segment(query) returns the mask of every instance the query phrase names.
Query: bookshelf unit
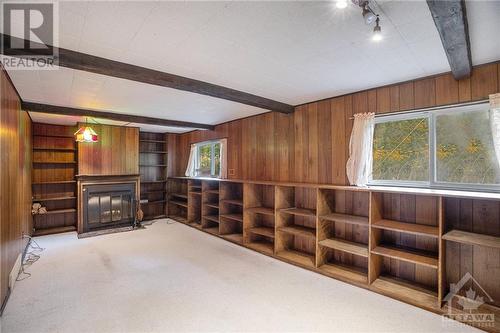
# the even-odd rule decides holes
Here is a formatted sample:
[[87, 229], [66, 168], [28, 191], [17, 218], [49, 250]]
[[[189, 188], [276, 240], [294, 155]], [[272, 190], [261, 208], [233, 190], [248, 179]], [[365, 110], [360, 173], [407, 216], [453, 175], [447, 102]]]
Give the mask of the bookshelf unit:
[[166, 186], [167, 170], [167, 135], [162, 133], [139, 132], [139, 166], [141, 183], [140, 190], [141, 208], [144, 213], [144, 220], [149, 220], [166, 217], [167, 203], [167, 190]]
[[440, 253], [439, 249], [440, 229], [440, 217], [441, 197], [372, 192], [370, 198], [372, 206], [370, 220], [370, 263], [371, 267], [369, 281], [378, 288], [388, 288], [388, 292], [397, 293], [400, 286], [404, 287], [402, 296], [418, 299], [425, 299], [429, 302], [438, 305], [440, 301], [439, 289]]
[[167, 197], [168, 203], [167, 207], [168, 217], [183, 221], [186, 224], [188, 220], [188, 183], [186, 180], [171, 178], [169, 178], [167, 182]]
[[219, 212], [220, 216], [219, 229], [221, 236], [233, 242], [242, 244], [243, 240], [243, 183], [221, 182], [219, 188]]
[[364, 283], [368, 283], [368, 259], [369, 253], [368, 249], [369, 231], [369, 194], [365, 192], [358, 192], [324, 189], [318, 189], [318, 237], [317, 260], [318, 268], [324, 272], [340, 279], [349, 279]]
[[209, 233], [219, 235], [219, 225], [220, 221], [219, 214], [219, 181], [202, 181], [202, 217], [201, 228]]
[[76, 183], [75, 176], [77, 168], [77, 145], [73, 134], [78, 129], [73, 126], [50, 125], [38, 123], [33, 123], [33, 138], [32, 199], [32, 203], [40, 203], [48, 212], [44, 214], [35, 214], [33, 218], [34, 236], [64, 232], [76, 231], [77, 216], [76, 189]]
[[[500, 252], [500, 195], [491, 193], [428, 190], [405, 188], [359, 188], [348, 186], [249, 181], [239, 180], [194, 179], [181, 177], [172, 179], [185, 184], [188, 190], [187, 201], [188, 211], [199, 211], [197, 197], [201, 197], [201, 227], [182, 218], [174, 217], [177, 221], [271, 257], [399, 300], [438, 313], [447, 313], [448, 307], [444, 300], [449, 291], [449, 283], [458, 283], [464, 272], [471, 270], [475, 280], [492, 296], [477, 310], [482, 313], [495, 313], [495, 325], [500, 326], [500, 289], [498, 283]], [[242, 231], [234, 229], [234, 225], [242, 225]], [[454, 306], [453, 313], [463, 313]], [[201, 189], [201, 194], [188, 194]], [[236, 220], [227, 215], [237, 215]]]
[[189, 202], [187, 214], [187, 223], [197, 228], [201, 228], [202, 201], [202, 184], [201, 180], [192, 179], [187, 181], [188, 183], [188, 202]]
[[316, 261], [316, 195], [317, 190], [309, 188], [286, 186], [275, 186], [276, 224], [275, 251], [277, 256], [283, 259], [309, 267], [316, 267]]
[[274, 254], [275, 226], [275, 187], [271, 185], [249, 184], [244, 184], [244, 192], [243, 223], [244, 227], [243, 232], [243, 241], [245, 245], [257, 251], [267, 254]]

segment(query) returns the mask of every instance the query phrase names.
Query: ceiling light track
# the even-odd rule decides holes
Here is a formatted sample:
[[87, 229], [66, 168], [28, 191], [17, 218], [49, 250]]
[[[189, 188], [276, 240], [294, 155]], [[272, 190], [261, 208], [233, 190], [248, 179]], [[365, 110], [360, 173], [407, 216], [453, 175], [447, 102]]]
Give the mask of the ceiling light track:
[[[375, 23], [375, 28], [374, 26], [373, 32], [372, 41], [378, 41], [382, 40], [382, 32], [380, 22], [380, 16], [374, 10], [370, 5], [370, 0], [350, 0], [354, 5], [359, 6], [362, 10], [362, 16], [364, 20], [365, 24], [370, 25]], [[336, 0], [336, 7], [340, 9], [346, 8], [348, 4], [346, 0]]]

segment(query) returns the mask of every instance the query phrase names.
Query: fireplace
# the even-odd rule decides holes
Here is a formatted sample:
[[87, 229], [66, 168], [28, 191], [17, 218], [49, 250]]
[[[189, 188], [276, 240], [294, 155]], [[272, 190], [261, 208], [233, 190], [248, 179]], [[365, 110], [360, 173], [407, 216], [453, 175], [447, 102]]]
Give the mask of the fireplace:
[[135, 184], [131, 183], [125, 184], [107, 184], [89, 185], [83, 186], [83, 232], [87, 232], [115, 227], [130, 226], [134, 225], [135, 215]]
[[136, 218], [139, 190], [139, 175], [77, 175], [78, 183], [78, 204], [79, 208], [78, 221], [78, 234], [97, 231], [105, 229], [111, 229], [134, 226]]

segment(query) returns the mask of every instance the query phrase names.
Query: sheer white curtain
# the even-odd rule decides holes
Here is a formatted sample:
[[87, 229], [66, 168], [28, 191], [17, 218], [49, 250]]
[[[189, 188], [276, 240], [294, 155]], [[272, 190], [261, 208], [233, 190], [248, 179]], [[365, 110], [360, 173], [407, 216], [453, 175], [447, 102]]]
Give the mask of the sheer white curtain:
[[350, 138], [349, 153], [349, 158], [347, 162], [346, 169], [348, 179], [351, 185], [362, 186], [367, 185], [369, 178], [369, 173], [371, 172], [372, 156], [372, 149], [374, 126], [374, 113], [363, 113], [354, 115], [354, 123]]
[[227, 159], [228, 155], [227, 150], [227, 139], [221, 139], [220, 142], [220, 147], [221, 163], [221, 167], [220, 178], [225, 179], [226, 179], [228, 175], [227, 164]]
[[500, 168], [500, 93], [497, 94], [493, 94], [489, 96], [490, 106], [490, 124], [493, 140], [494, 147], [498, 164]]
[[191, 146], [189, 158], [187, 168], [185, 174], [185, 176], [190, 177], [194, 177], [196, 176], [195, 172], [196, 164], [196, 146], [197, 145], [193, 144]]

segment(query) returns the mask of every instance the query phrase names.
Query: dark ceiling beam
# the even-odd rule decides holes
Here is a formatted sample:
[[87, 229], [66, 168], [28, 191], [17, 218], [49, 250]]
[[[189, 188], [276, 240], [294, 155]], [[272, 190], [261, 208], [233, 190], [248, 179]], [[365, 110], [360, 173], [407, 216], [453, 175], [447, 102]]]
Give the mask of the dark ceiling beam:
[[[58, 66], [100, 74], [134, 81], [149, 84], [210, 96], [281, 113], [291, 113], [295, 110], [293, 106], [266, 98], [221, 86], [189, 78], [154, 70], [142, 67], [95, 56], [61, 48], [54, 48], [55, 52], [58, 52]], [[4, 46], [10, 45], [10, 40], [13, 39], [24, 42], [25, 40], [8, 35], [0, 34], [1, 39]], [[31, 49], [28, 55], [37, 56], [41, 49]], [[9, 48], [1, 48], [4, 50]]]
[[105, 111], [99, 111], [84, 109], [65, 107], [29, 102], [21, 101], [21, 107], [24, 111], [44, 113], [59, 115], [89, 117], [114, 120], [117, 121], [164, 126], [175, 127], [199, 129], [214, 130], [215, 126], [211, 125], [180, 121], [163, 119], [141, 116], [121, 114]]
[[472, 67], [471, 53], [467, 18], [465, 0], [426, 0], [430, 10], [440, 37], [451, 68], [452, 73], [455, 79], [467, 78], [471, 75]]

